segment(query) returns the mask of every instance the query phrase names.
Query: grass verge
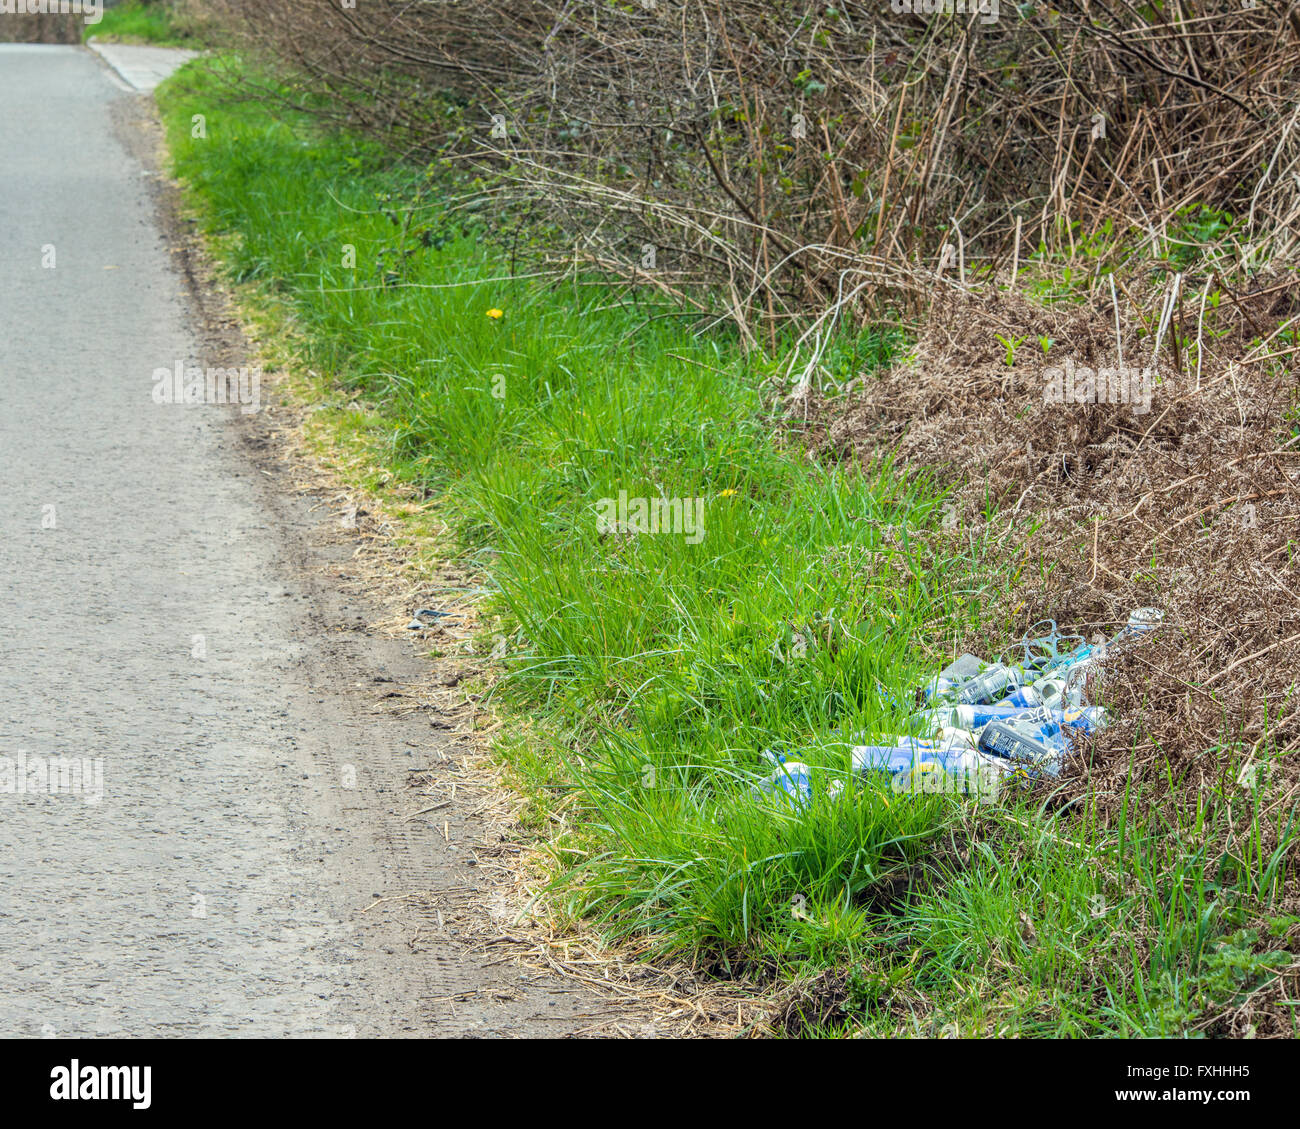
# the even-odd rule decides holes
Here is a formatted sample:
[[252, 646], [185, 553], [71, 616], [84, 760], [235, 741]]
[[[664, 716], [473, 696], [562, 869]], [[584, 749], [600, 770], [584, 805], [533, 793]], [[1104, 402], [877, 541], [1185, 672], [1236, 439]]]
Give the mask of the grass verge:
[[126, 2], [104, 10], [100, 23], [86, 26], [83, 32], [83, 42], [95, 38], [108, 42], [177, 47], [194, 47], [198, 45], [194, 37], [183, 24], [178, 24], [167, 5], [142, 3], [138, 0], [126, 0]]
[[[561, 908], [654, 955], [683, 954], [718, 973], [781, 986], [788, 1033], [1188, 1034], [1233, 1024], [1292, 958], [1268, 940], [1300, 925], [1276, 903], [1295, 831], [1277, 828], [1282, 848], [1258, 857], [1211, 856], [1203, 847], [1207, 820], [1260, 820], [1248, 797], [1229, 796], [1173, 825], [1132, 798], [1118, 827], [1079, 804], [1061, 815], [1033, 796], [981, 808], [944, 795], [893, 796], [885, 786], [851, 787], [802, 811], [754, 795], [761, 749], [783, 744], [809, 764], [845, 769], [845, 736], [896, 732], [899, 713], [882, 689], [914, 686], [1017, 577], [992, 571], [997, 547], [940, 535], [940, 486], [879, 459], [865, 471], [814, 464], [773, 425], [770, 376], [777, 366], [637, 292], [616, 292], [577, 275], [561, 286], [511, 276], [509, 258], [491, 245], [492, 199], [447, 169], [394, 168], [372, 147], [225, 97], [213, 72], [240, 64], [231, 58], [192, 65], [159, 92], [175, 166], [231, 274], [255, 300], [283, 310], [303, 359], [366, 409], [350, 434], [394, 482], [423, 493], [452, 523], [463, 551], [488, 576], [488, 610], [502, 625], [480, 648], [504, 673], [490, 692], [500, 710], [535, 722], [498, 746], [532, 801], [530, 823], [550, 861]], [[887, 359], [897, 336], [877, 328], [841, 348]], [[633, 529], [639, 505], [657, 505], [667, 529]]]

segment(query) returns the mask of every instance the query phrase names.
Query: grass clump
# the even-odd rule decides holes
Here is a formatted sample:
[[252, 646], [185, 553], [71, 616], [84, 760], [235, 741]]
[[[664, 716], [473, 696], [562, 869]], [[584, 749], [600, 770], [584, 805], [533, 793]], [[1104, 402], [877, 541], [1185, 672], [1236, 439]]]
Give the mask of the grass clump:
[[147, 3], [142, 0], [125, 0], [125, 2], [103, 10], [101, 22], [87, 25], [83, 32], [83, 42], [93, 38], [111, 42], [177, 47], [193, 47], [197, 45], [195, 37], [183, 20], [178, 20], [166, 3]]

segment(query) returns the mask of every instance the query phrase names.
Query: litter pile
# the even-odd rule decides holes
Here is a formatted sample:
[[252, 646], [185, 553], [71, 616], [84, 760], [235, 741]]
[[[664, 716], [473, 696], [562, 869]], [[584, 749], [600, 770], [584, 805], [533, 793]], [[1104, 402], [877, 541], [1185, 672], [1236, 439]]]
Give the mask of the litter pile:
[[[1084, 704], [1085, 680], [1111, 652], [1154, 630], [1164, 618], [1160, 609], [1146, 607], [1133, 610], [1126, 625], [1109, 641], [1090, 645], [1080, 636], [1061, 635], [1054, 620], [1041, 621], [1000, 660], [989, 664], [972, 654], [962, 654], [919, 691], [926, 706], [908, 718], [907, 728], [915, 733], [893, 738], [893, 744], [864, 744], [851, 747], [852, 774], [856, 777], [882, 772], [890, 775], [894, 792], [961, 792], [992, 802], [1007, 778], [1029, 779], [1059, 775], [1076, 736], [1090, 734], [1107, 725], [1105, 710]], [[762, 794], [784, 796], [799, 806], [812, 800], [816, 771], [801, 762], [788, 762], [782, 753], [768, 750], [763, 756], [778, 767], [757, 786]], [[832, 797], [842, 789], [842, 782], [833, 779], [826, 788]]]
[[[919, 569], [936, 569], [970, 543], [983, 547], [968, 583], [982, 592], [981, 626], [957, 644], [979, 655], [997, 646], [986, 633], [1028, 629], [1023, 609], [1043, 608], [1087, 634], [1113, 634], [1134, 606], [1159, 605], [1166, 627], [1144, 646], [1117, 656], [1104, 669], [1111, 725], [1090, 744], [1088, 762], [1061, 782], [1060, 801], [1092, 795], [1104, 818], [1116, 817], [1135, 792], [1143, 809], [1196, 812], [1196, 804], [1232, 793], [1243, 756], [1271, 765], [1266, 804], [1289, 808], [1300, 780], [1300, 718], [1295, 688], [1300, 659], [1300, 432], [1295, 417], [1300, 371], [1300, 269], [1277, 265], [1235, 280], [1200, 259], [1181, 281], [1144, 260], [1116, 277], [1122, 289], [1118, 317], [1105, 272], [1069, 300], [1046, 300], [1064, 278], [1055, 267], [1036, 277], [1027, 295], [999, 288], [941, 293], [906, 359], [846, 391], [819, 393], [803, 417], [790, 417], [817, 458], [833, 465], [870, 467], [887, 454], [899, 468], [935, 473], [949, 488], [942, 527], [909, 543]], [[1133, 403], [1062, 403], [1046, 391], [1046, 366], [1134, 364], [1156, 371], [1149, 413]], [[1156, 356], [1152, 345], [1168, 303], [1184, 306]], [[1232, 830], [1221, 845], [1234, 854], [1248, 848]], [[926, 645], [947, 648], [951, 640], [935, 635]], [[1030, 342], [1010, 355], [1005, 342]]]

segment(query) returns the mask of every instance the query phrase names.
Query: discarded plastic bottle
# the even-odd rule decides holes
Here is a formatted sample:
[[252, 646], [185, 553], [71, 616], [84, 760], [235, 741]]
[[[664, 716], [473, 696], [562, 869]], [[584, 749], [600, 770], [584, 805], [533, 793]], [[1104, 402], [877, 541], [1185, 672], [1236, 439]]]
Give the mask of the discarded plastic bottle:
[[1055, 775], [1059, 772], [1061, 762], [1068, 748], [1058, 728], [1056, 734], [1048, 734], [1020, 728], [1008, 722], [996, 721], [986, 726], [980, 735], [979, 748], [987, 753], [1010, 761], [1028, 761]]
[[940, 726], [937, 739], [942, 749], [949, 750], [965, 748], [972, 749], [977, 748], [977, 736], [971, 731], [969, 727], [958, 724]]
[[1081, 647], [1064, 662], [1053, 669], [1050, 675], [1032, 684], [1032, 693], [1024, 693], [1031, 688], [1019, 689], [1009, 700], [1018, 702], [1037, 700], [1035, 704], [1042, 704], [1061, 709], [1082, 707], [1084, 689], [1087, 677], [1106, 659], [1108, 644]]
[[972, 749], [976, 747], [976, 740], [973, 734], [961, 726], [949, 726], [943, 719], [943, 714], [949, 712], [941, 708], [931, 712], [936, 715], [932, 733], [922, 736], [905, 735], [894, 738], [894, 745], [881, 747], [926, 752], [939, 752], [963, 749]]
[[860, 775], [881, 772], [892, 776], [891, 789], [894, 793], [931, 791], [974, 795], [983, 802], [993, 802], [999, 793], [1001, 778], [1012, 770], [1009, 764], [999, 758], [989, 757], [967, 744], [942, 745], [938, 742], [909, 738], [908, 746], [857, 746], [852, 749], [853, 769]]
[[1108, 718], [1104, 707], [1096, 706], [1070, 708], [1060, 711], [1063, 715], [1060, 722], [1063, 729], [1076, 729], [1085, 734], [1090, 734], [1104, 728], [1108, 723]]
[[943, 771], [958, 771], [966, 765], [974, 751], [973, 745], [963, 742], [948, 742], [916, 738], [902, 738], [896, 746], [870, 745], [854, 746], [851, 750], [852, 771], [859, 776], [876, 770], [893, 774], [904, 771], [911, 771], [918, 765], [929, 765]]
[[872, 771], [881, 771], [893, 773], [911, 765], [915, 756], [911, 747], [875, 745], [860, 745], [851, 748], [851, 759], [852, 771], [858, 775], [864, 775]]
[[1018, 689], [1024, 684], [1025, 676], [1022, 668], [999, 663], [989, 667], [984, 672], [964, 683], [956, 691], [957, 704], [979, 704], [997, 702], [1009, 693]]
[[780, 795], [787, 799], [797, 807], [802, 807], [812, 801], [812, 770], [806, 765], [800, 762], [782, 762], [777, 770], [756, 785], [758, 791], [764, 795]]
[[914, 719], [927, 721], [933, 725], [946, 726], [962, 730], [977, 730], [994, 721], [1016, 721], [1029, 724], [1053, 723], [1060, 727], [1076, 728], [1088, 733], [1105, 725], [1105, 712], [1098, 707], [1061, 709], [1042, 705], [1030, 706], [1018, 705], [1008, 701], [985, 705], [964, 705], [941, 707], [914, 715]]
[[1002, 704], [1009, 707], [1022, 708], [1030, 708], [1041, 707], [1054, 708], [1060, 697], [1060, 692], [1064, 684], [1062, 680], [1054, 678], [1044, 678], [1020, 688], [1007, 697]]
[[1000, 704], [1028, 707], [1038, 706], [1060, 710], [1081, 705], [1082, 682], [1077, 676], [1071, 676], [1070, 671], [1084, 668], [1081, 663], [1073, 667], [1058, 667], [1053, 675], [1017, 689]]
[[985, 664], [976, 655], [965, 653], [948, 665], [922, 690], [924, 698], [928, 700], [943, 696], [978, 675]]
[[1163, 622], [1164, 614], [1161, 609], [1153, 607], [1142, 607], [1133, 610], [1130, 614], [1127, 624], [1113, 639], [1111, 643], [1117, 643], [1122, 640], [1129, 639], [1154, 631]]

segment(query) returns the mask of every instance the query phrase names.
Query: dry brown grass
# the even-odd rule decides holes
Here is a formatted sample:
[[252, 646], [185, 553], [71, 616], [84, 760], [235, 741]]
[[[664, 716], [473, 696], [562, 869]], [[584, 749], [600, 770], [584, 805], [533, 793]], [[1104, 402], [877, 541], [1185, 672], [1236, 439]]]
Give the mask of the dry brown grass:
[[[371, 131], [405, 155], [444, 155], [490, 174], [483, 190], [503, 241], [559, 272], [589, 268], [658, 288], [691, 309], [730, 319], [746, 342], [777, 346], [777, 331], [827, 313], [857, 323], [927, 307], [930, 275], [993, 273], [1040, 244], [1068, 256], [1106, 223], [1161, 238], [1184, 208], [1202, 204], [1241, 216], [1236, 250], [1286, 257], [1300, 242], [1300, 110], [1293, 95], [1300, 75], [1300, 14], [1285, 0], [1261, 0], [1254, 8], [1176, 0], [1153, 12], [1103, 0], [1066, 0], [1025, 17], [1008, 1], [993, 25], [973, 17], [896, 15], [882, 0], [852, 0], [832, 7], [803, 0], [666, 0], [622, 5], [570, 0], [389, 0], [348, 10], [329, 0], [202, 0], [229, 33], [301, 78], [313, 114]], [[541, 241], [515, 237], [539, 222], [550, 226]]]

